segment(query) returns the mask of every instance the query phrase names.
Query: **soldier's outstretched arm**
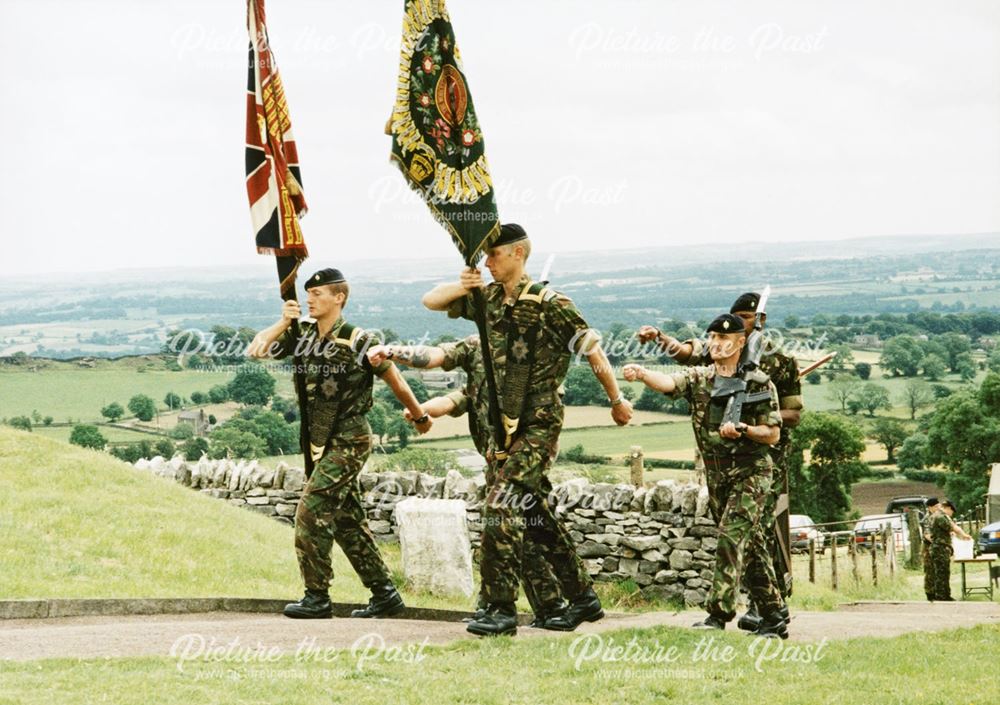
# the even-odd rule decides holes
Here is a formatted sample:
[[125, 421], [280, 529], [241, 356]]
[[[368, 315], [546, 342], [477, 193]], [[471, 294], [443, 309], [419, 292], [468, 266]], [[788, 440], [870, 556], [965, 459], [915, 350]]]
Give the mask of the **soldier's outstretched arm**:
[[632, 405], [621, 393], [611, 365], [603, 350], [599, 345], [595, 345], [587, 355], [592, 371], [604, 389], [612, 406], [611, 409], [612, 417], [619, 426], [628, 424], [632, 416]]
[[422, 406], [416, 398], [408, 384], [395, 366], [391, 364], [381, 378], [390, 388], [396, 397], [410, 413], [415, 420], [427, 417], [423, 423], [413, 423], [420, 434], [426, 433], [432, 427], [432, 421]]
[[629, 364], [624, 367], [623, 372], [626, 381], [641, 381], [648, 387], [658, 392], [666, 394], [670, 394], [674, 392], [676, 388], [676, 384], [674, 378], [668, 375], [658, 372], [648, 370], [641, 365], [637, 364]]
[[661, 350], [680, 363], [686, 363], [691, 357], [695, 348], [690, 342], [683, 342], [661, 331], [654, 326], [644, 325], [638, 330], [637, 335], [641, 343], [656, 342]]
[[971, 536], [966, 532], [952, 519], [951, 522], [951, 531], [962, 540], [971, 540], [973, 536]]
[[469, 294], [473, 289], [486, 287], [478, 268], [467, 268], [461, 272], [459, 282], [438, 285], [422, 297], [422, 302], [425, 307], [434, 311], [446, 311], [453, 302]]
[[369, 362], [375, 367], [386, 359], [411, 367], [421, 369], [429, 369], [441, 367], [445, 360], [445, 352], [442, 348], [434, 346], [414, 346], [380, 345], [369, 349], [368, 354]]
[[[455, 401], [448, 395], [431, 398], [423, 404], [423, 409], [432, 418], [437, 418], [454, 413], [457, 407]], [[404, 412], [405, 421], [412, 422], [414, 418], [408, 408]]]

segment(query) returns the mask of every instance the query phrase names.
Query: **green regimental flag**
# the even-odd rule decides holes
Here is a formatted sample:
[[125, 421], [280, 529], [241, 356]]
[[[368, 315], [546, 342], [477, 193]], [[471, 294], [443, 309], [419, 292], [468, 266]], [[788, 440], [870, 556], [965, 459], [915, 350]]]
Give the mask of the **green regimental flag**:
[[466, 262], [473, 265], [499, 235], [500, 228], [493, 186], [486, 157], [483, 137], [468, 87], [454, 33], [444, 0], [405, 0], [396, 103], [386, 131], [392, 135], [392, 157], [411, 186], [421, 194], [436, 218], [449, 232]]

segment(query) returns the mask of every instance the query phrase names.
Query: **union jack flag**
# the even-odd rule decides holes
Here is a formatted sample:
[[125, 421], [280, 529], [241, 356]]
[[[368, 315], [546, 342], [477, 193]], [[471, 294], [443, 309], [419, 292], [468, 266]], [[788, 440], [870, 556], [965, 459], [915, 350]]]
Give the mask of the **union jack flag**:
[[248, 0], [249, 63], [248, 68], [246, 143], [246, 183], [257, 250], [262, 254], [273, 254], [280, 258], [293, 258], [297, 263], [309, 256], [298, 219], [307, 212], [296, 146], [291, 127], [291, 120], [281, 80], [269, 43], [265, 20], [264, 0]]

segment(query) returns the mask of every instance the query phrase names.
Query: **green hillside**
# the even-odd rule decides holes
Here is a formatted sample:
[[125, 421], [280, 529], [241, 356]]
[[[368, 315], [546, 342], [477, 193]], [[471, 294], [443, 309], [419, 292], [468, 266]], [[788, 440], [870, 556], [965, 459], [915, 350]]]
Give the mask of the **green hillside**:
[[[166, 480], [136, 471], [106, 454], [83, 449], [33, 434], [0, 427], [0, 566], [0, 594], [7, 598], [165, 597], [224, 596], [281, 598], [301, 595], [291, 527], [246, 510], [233, 507]], [[366, 601], [368, 595], [340, 551], [335, 549], [335, 578], [332, 595], [340, 601]], [[398, 550], [386, 552], [391, 567], [398, 567]]]

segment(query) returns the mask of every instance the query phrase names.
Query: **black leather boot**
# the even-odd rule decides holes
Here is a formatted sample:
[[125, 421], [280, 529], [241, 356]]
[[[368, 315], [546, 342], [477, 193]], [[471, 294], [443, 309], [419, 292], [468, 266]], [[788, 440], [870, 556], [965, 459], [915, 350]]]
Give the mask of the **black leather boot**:
[[762, 621], [755, 604], [751, 602], [747, 612], [741, 616], [737, 623], [738, 629], [749, 632], [755, 632], [759, 627]]
[[763, 615], [760, 627], [753, 634], [758, 637], [788, 639], [787, 623], [780, 610], [767, 615]]
[[315, 619], [330, 618], [332, 614], [332, 607], [327, 590], [315, 590], [307, 589], [304, 596], [299, 602], [286, 604], [283, 613], [286, 617], [300, 619]]
[[586, 589], [582, 594], [570, 602], [569, 606], [562, 614], [551, 617], [545, 620], [543, 628], [556, 631], [573, 631], [584, 622], [594, 622], [604, 617], [604, 612], [599, 598], [592, 587]]
[[[747, 613], [741, 617], [737, 625], [739, 629], [753, 634], [759, 629], [763, 620], [757, 610], [755, 605], [751, 604], [751, 606]], [[790, 614], [787, 606], [783, 606], [777, 613], [787, 624], [790, 620]]]
[[405, 607], [403, 599], [391, 582], [371, 587], [372, 595], [366, 608], [353, 610], [350, 616], [356, 618], [377, 618], [398, 615]]
[[695, 623], [691, 626], [696, 629], [709, 630], [717, 630], [721, 631], [725, 629], [727, 622], [720, 616], [713, 614], [709, 614], [704, 620]]
[[467, 625], [467, 631], [473, 634], [481, 636], [490, 636], [513, 635], [517, 634], [517, 615], [514, 603], [491, 603], [483, 617], [474, 620]]
[[569, 605], [565, 600], [560, 599], [542, 607], [535, 613], [533, 621], [528, 625], [533, 628], [545, 628], [545, 620], [564, 615]]

